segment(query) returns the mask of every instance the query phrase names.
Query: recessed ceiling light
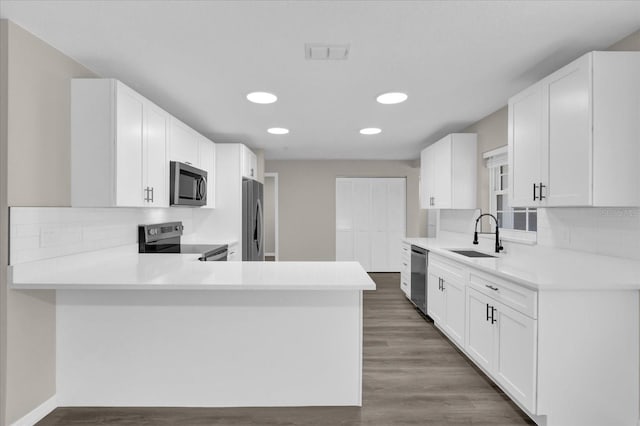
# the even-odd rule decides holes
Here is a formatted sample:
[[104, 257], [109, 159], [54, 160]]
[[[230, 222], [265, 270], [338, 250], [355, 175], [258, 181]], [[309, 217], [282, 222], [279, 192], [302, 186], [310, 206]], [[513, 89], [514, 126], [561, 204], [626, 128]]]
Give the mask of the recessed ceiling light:
[[268, 131], [268, 133], [278, 135], [288, 134], [289, 132], [289, 130], [285, 128], [281, 128], [275, 127], [274, 128], [270, 128], [266, 131]]
[[277, 96], [271, 93], [265, 92], [253, 92], [248, 94], [247, 94], [246, 98], [251, 102], [261, 104], [268, 104], [273, 103], [277, 101]]
[[379, 128], [364, 128], [360, 130], [360, 133], [364, 135], [373, 135], [381, 133], [381, 129]]
[[377, 102], [384, 104], [395, 104], [404, 102], [408, 97], [407, 93], [397, 92], [390, 92], [382, 94], [377, 97]]

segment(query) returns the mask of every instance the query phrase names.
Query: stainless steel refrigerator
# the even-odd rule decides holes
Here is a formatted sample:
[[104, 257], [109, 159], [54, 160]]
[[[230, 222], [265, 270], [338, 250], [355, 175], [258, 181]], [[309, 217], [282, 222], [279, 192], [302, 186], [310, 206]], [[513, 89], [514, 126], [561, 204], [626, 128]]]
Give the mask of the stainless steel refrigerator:
[[259, 182], [249, 179], [243, 179], [242, 186], [243, 200], [242, 245], [242, 261], [264, 261], [264, 243], [263, 218], [263, 184]]

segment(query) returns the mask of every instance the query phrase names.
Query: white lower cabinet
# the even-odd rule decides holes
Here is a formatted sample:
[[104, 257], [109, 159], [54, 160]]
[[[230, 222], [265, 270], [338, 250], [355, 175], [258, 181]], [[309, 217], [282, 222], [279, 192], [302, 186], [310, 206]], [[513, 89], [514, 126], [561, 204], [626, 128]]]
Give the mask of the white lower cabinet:
[[539, 291], [430, 252], [428, 270], [428, 313], [437, 327], [494, 381], [520, 407], [538, 424], [549, 426], [598, 426], [607, 425], [636, 426], [640, 413], [638, 402], [640, 395], [640, 300], [637, 290], [610, 289], [605, 287], [594, 290], [550, 285]]
[[401, 262], [400, 285], [401, 289], [404, 293], [406, 297], [410, 300], [411, 296], [411, 245], [404, 241], [401, 244], [401, 251], [400, 256]]
[[465, 296], [466, 286], [464, 282], [453, 279], [445, 279], [443, 282], [444, 292], [444, 324], [445, 330], [454, 340], [460, 347], [464, 347], [465, 331], [465, 319], [466, 315], [465, 302]]
[[537, 321], [500, 303], [496, 303], [494, 310], [494, 325], [496, 336], [494, 342], [494, 354], [495, 360], [493, 372], [495, 378], [519, 403], [531, 412], [535, 412], [536, 406], [536, 377]]
[[462, 348], [464, 347], [465, 333], [465, 319], [466, 315], [465, 300], [466, 285], [464, 279], [464, 272], [457, 268], [453, 269], [439, 266], [439, 263], [430, 256], [428, 268], [427, 293], [427, 310], [429, 315], [440, 328], [458, 345]]
[[466, 353], [471, 358], [491, 376], [525, 408], [531, 412], [535, 412], [536, 339], [537, 321], [483, 294], [472, 288], [467, 288], [467, 309], [468, 315], [466, 345]]

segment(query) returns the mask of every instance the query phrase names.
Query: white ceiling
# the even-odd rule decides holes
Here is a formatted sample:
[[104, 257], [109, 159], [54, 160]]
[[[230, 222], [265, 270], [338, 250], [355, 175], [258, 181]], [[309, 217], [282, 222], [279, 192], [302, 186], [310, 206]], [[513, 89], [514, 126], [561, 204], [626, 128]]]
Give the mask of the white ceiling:
[[[0, 0], [0, 16], [11, 20], [104, 77], [118, 78], [215, 141], [237, 141], [265, 150], [266, 158], [416, 159], [421, 148], [449, 132], [458, 131], [505, 105], [508, 97], [585, 52], [602, 49], [640, 28], [640, 1], [569, 1], [166, 1], [28, 1]], [[309, 43], [351, 44], [348, 61], [305, 61], [305, 43]], [[410, 99], [401, 105], [380, 105], [375, 102], [376, 95], [388, 91], [407, 91]], [[273, 105], [255, 105], [246, 101], [245, 94], [254, 90], [274, 92], [280, 99]], [[364, 127], [381, 127], [382, 134], [364, 137], [357, 132]], [[291, 133], [280, 137], [266, 133], [268, 127], [287, 127]]]

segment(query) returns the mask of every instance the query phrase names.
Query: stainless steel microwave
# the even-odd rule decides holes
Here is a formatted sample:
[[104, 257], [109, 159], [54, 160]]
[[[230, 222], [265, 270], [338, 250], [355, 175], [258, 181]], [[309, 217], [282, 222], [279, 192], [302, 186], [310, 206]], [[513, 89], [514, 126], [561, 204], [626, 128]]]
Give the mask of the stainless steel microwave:
[[187, 164], [179, 162], [170, 161], [170, 205], [175, 206], [202, 206], [206, 205], [207, 197], [207, 172]]

